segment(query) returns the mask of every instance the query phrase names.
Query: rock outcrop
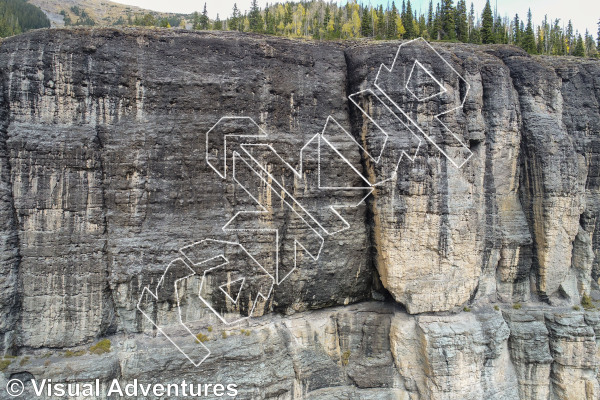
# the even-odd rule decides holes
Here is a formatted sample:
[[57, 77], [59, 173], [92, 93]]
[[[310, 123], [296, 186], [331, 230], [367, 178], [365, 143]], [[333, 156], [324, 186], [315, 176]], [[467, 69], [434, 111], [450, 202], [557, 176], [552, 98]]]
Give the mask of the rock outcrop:
[[[364, 43], [305, 42], [229, 32], [199, 32], [129, 29], [39, 30], [2, 41], [0, 51], [0, 349], [6, 356], [0, 387], [11, 377], [51, 378], [55, 382], [101, 380], [104, 389], [113, 378], [165, 383], [187, 380], [238, 384], [239, 398], [322, 399], [594, 399], [600, 398], [600, 317], [597, 311], [600, 239], [600, 62], [567, 58], [532, 57], [514, 47], [434, 44], [435, 53], [415, 51], [395, 58], [400, 42]], [[290, 273], [265, 301], [258, 301], [255, 291], [241, 306], [219, 305], [226, 316], [241, 314], [257, 316], [234, 327], [223, 324], [195, 294], [219, 295], [219, 282], [185, 281], [179, 291], [149, 302], [148, 313], [175, 338], [186, 334], [177, 328], [179, 313], [212, 353], [199, 367], [189, 363], [136, 307], [145, 287], [159, 288], [164, 271], [177, 257], [194, 258], [179, 249], [208, 237], [244, 242], [269, 273]], [[205, 134], [224, 116], [251, 117], [274, 151], [256, 146], [252, 153], [283, 186], [275, 187], [248, 168], [235, 171], [239, 185], [217, 175], [206, 159], [212, 156], [232, 172], [226, 153], [208, 144]], [[441, 76], [447, 93], [426, 103], [411, 101], [404, 85], [415, 59]], [[377, 141], [385, 108], [405, 122], [410, 118], [428, 129], [417, 150], [391, 121], [385, 145]], [[282, 242], [274, 253], [268, 230], [222, 230], [239, 211], [264, 212], [259, 226], [277, 230]], [[325, 237], [316, 262], [294, 246], [315, 239], [313, 232], [340, 226], [341, 216], [351, 229]], [[346, 159], [343, 167], [334, 163], [336, 156], [304, 145], [327, 128]], [[394, 169], [399, 159], [398, 170], [363, 202], [361, 174], [372, 183]], [[111, 339], [111, 351], [100, 356], [82, 351], [105, 336]], [[289, 198], [299, 196], [316, 222], [307, 223]], [[445, 76], [436, 57], [442, 57], [465, 81]], [[387, 147], [394, 157], [381, 163], [368, 155]], [[230, 267], [226, 289], [231, 297], [236, 269]], [[430, 117], [461, 104], [438, 121]], [[472, 154], [459, 169], [451, 161]], [[400, 156], [403, 149], [414, 149], [414, 159]], [[377, 72], [396, 63], [386, 79]], [[283, 161], [303, 172], [298, 177], [287, 169]], [[393, 103], [406, 107], [403, 116]], [[346, 189], [322, 189], [338, 184]]]

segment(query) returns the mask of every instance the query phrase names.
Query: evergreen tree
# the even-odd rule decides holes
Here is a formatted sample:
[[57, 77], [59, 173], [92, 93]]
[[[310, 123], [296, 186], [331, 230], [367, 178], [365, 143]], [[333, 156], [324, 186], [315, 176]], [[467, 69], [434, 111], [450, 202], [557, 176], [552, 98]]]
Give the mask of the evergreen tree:
[[482, 14], [481, 40], [483, 44], [489, 44], [495, 42], [494, 32], [493, 27], [494, 29], [494, 20], [489, 0], [487, 0]]
[[584, 57], [585, 55], [585, 50], [583, 40], [581, 34], [578, 34], [577, 36], [575, 48], [572, 54], [575, 56], [580, 57]]
[[456, 8], [456, 35], [458, 40], [465, 43], [468, 42], [469, 36], [469, 31], [467, 17], [467, 13], [466, 4], [465, 0], [458, 0]]
[[518, 46], [521, 46], [522, 40], [522, 32], [520, 24], [520, 20], [518, 14], [515, 14], [515, 16], [513, 20], [513, 43]]
[[441, 38], [442, 26], [442, 21], [441, 17], [440, 6], [438, 2], [436, 5], [436, 11], [434, 19], [434, 34], [432, 38], [435, 39], [440, 40]]
[[551, 49], [550, 53], [554, 55], [564, 55], [566, 51], [565, 46], [564, 33], [560, 26], [560, 19], [555, 19], [554, 24], [551, 30]]
[[229, 18], [228, 28], [231, 30], [237, 30], [239, 29], [240, 17], [240, 13], [237, 7], [237, 3], [234, 3], [232, 15], [230, 19]]
[[265, 28], [265, 33], [273, 35], [276, 33], [275, 30], [275, 17], [271, 11], [270, 10], [268, 4], [265, 8], [264, 18]]
[[548, 21], [547, 14], [544, 18], [541, 25], [538, 30], [538, 53], [543, 54], [550, 54], [550, 27]]
[[329, 4], [326, 5], [328, 6], [326, 6], [323, 18], [322, 27], [326, 30], [330, 20], [331, 20], [331, 10]]
[[475, 15], [474, 6], [473, 2], [471, 2], [470, 11], [469, 10], [468, 21], [468, 32], [469, 42], [472, 43], [476, 43], [473, 39], [473, 33], [475, 26]]
[[430, 0], [429, 5], [427, 21], [427, 27], [428, 33], [430, 38], [432, 38], [434, 34], [433, 30], [434, 26], [433, 5], [433, 0]]
[[441, 10], [442, 14], [442, 39], [449, 40], [456, 40], [456, 28], [454, 18], [454, 13], [453, 0], [442, 0]]
[[396, 20], [398, 16], [397, 9], [393, 0], [391, 10], [389, 13], [388, 22], [387, 33], [386, 35], [387, 39], [392, 39], [397, 38], [397, 27]]
[[596, 42], [597, 50], [600, 54], [600, 20], [599, 18], [598, 27], [597, 37]]
[[368, 7], [364, 7], [363, 10], [361, 18], [361, 36], [364, 37], [371, 37], [373, 29], [371, 16]]
[[[5, 37], [19, 34], [27, 31], [31, 29], [44, 28], [50, 27], [50, 21], [41, 9], [34, 5], [29, 3], [24, 0], [2, 0], [0, 3], [0, 37]], [[70, 18], [66, 12], [62, 13], [66, 25], [70, 22]]]
[[403, 5], [404, 12], [402, 18], [402, 24], [406, 31], [406, 38], [410, 39], [415, 37], [416, 33], [414, 27], [414, 22], [412, 8], [410, 0], [408, 0], [404, 10], [404, 0]]
[[264, 27], [264, 22], [260, 12], [260, 10], [257, 4], [257, 0], [252, 0], [252, 3], [250, 11], [248, 15], [249, 27], [250, 31], [255, 32], [262, 32]]
[[531, 54], [535, 54], [537, 49], [536, 48], [535, 37], [533, 29], [531, 11], [529, 8], [527, 19], [528, 17], [527, 26], [524, 32], [522, 42], [522, 48], [526, 51]]
[[223, 23], [220, 19], [219, 14], [217, 14], [216, 18], [213, 23], [213, 30], [222, 30], [223, 28]]
[[569, 55], [573, 53], [575, 42], [575, 38], [573, 32], [573, 28], [571, 20], [569, 20], [568, 23], [565, 34], [565, 37], [567, 45], [567, 51]]
[[509, 42], [507, 40], [505, 28], [500, 17], [498, 16], [497, 15], [494, 25], [494, 33], [495, 43], [503, 43], [505, 44]]
[[[200, 29], [199, 26], [199, 15], [197, 11], [195, 11], [192, 15], [192, 28], [193, 30], [197, 30]], [[133, 22], [134, 26], [136, 24], [135, 21]], [[136, 19], [137, 21], [137, 16]]]
[[416, 10], [415, 13], [415, 23], [417, 27], [417, 31], [416, 32], [417, 36], [423, 36], [428, 37], [428, 33], [426, 20], [423, 14], [422, 14], [417, 18]]
[[596, 53], [596, 48], [594, 40], [592, 35], [589, 32], [587, 28], [584, 37], [584, 41], [585, 53], [588, 57], [595, 56], [597, 52]]
[[378, 39], [382, 39], [385, 37], [386, 33], [386, 23], [385, 16], [384, 14], [382, 5], [380, 5], [377, 11], [377, 37]]
[[199, 18], [198, 23], [198, 28], [196, 29], [207, 30], [209, 27], [209, 19], [207, 11], [207, 6], [205, 2], [204, 4], [204, 8], [202, 14]]

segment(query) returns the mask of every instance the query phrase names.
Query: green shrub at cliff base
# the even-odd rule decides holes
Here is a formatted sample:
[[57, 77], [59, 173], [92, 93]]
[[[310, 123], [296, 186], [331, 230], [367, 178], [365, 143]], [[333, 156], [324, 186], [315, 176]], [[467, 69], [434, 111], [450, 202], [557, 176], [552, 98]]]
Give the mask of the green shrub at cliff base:
[[74, 351], [68, 350], [67, 350], [64, 355], [66, 358], [82, 356], [86, 353], [85, 350]]
[[211, 339], [206, 335], [202, 333], [199, 333], [196, 335], [196, 339], [198, 343], [203, 342], [205, 342]]
[[581, 299], [581, 305], [584, 309], [589, 310], [587, 309], [592, 309], [594, 308], [594, 304], [592, 302], [591, 296], [587, 295], [589, 294], [584, 293]]
[[50, 21], [41, 9], [33, 5], [28, 3], [24, 0], [0, 0], [0, 37], [6, 37], [22, 33], [32, 29], [45, 28], [50, 28]]
[[7, 367], [11, 364], [12, 360], [0, 360], [0, 371], [5, 371]]
[[341, 356], [341, 361], [343, 366], [347, 366], [349, 362], [349, 357], [350, 359], [351, 354], [350, 350], [346, 350]]
[[103, 339], [94, 345], [89, 349], [90, 353], [94, 354], [99, 355], [107, 353], [111, 351], [111, 341], [108, 339]]

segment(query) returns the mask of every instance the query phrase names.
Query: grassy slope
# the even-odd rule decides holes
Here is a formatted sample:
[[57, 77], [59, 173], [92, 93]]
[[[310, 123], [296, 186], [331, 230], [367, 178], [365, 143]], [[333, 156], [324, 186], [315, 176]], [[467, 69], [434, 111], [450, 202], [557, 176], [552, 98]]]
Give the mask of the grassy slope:
[[44, 11], [52, 21], [53, 26], [63, 26], [62, 17], [60, 13], [63, 9], [70, 15], [73, 22], [78, 18], [69, 10], [73, 6], [77, 6], [88, 13], [96, 22], [96, 24], [104, 26], [110, 26], [122, 16], [126, 21], [128, 13], [133, 17], [138, 14], [152, 13], [154, 16], [166, 17], [174, 14], [156, 12], [134, 6], [130, 6], [113, 2], [106, 0], [29, 0], [29, 3], [36, 5]]

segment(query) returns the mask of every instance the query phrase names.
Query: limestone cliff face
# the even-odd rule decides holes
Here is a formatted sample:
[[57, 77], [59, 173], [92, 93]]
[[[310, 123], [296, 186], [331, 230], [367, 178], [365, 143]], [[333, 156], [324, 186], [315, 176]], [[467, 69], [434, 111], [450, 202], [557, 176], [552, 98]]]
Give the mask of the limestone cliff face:
[[[268, 142], [292, 166], [304, 165], [302, 177], [286, 174], [276, 160], [264, 158], [274, 174], [280, 173], [294, 195], [302, 194], [324, 225], [335, 225], [337, 216], [326, 212], [334, 195], [315, 186], [321, 180], [343, 180], [343, 172], [333, 165], [320, 175], [318, 160], [298, 151], [333, 117], [363, 148], [350, 146], [341, 129], [332, 137], [345, 145], [348, 164], [370, 179], [394, 166], [378, 164], [366, 154], [373, 149], [376, 127], [365, 113], [377, 114], [377, 103], [371, 95], [349, 102], [349, 94], [377, 92], [374, 84], [380, 65], [393, 62], [399, 42], [344, 45], [225, 33], [98, 29], [37, 31], [2, 41], [0, 54], [0, 350], [20, 356], [0, 375], [0, 387], [12, 376], [37, 376], [60, 381], [122, 378], [166, 382], [201, 376], [204, 382], [224, 380], [239, 384], [241, 398], [316, 399], [597, 399], [600, 395], [600, 318], [596, 310], [573, 310], [585, 293], [598, 300], [600, 233], [600, 62], [532, 56], [508, 46], [433, 45], [471, 87], [454, 82], [457, 98], [465, 94], [464, 106], [442, 119], [473, 156], [458, 169], [439, 150], [455, 155], [463, 150], [452, 137], [431, 129], [438, 147], [423, 139], [413, 162], [404, 156], [391, 180], [377, 187], [367, 201], [341, 212], [352, 230], [325, 239], [318, 261], [293, 258], [287, 241], [300, 223], [285, 203], [286, 196], [258, 182], [256, 196], [266, 210], [265, 224], [271, 228], [279, 216], [290, 222], [282, 226], [281, 267], [292, 274], [256, 310], [243, 332], [220, 323], [205, 305], [193, 303], [197, 282], [188, 282], [177, 296], [151, 303], [151, 312], [163, 326], [177, 325], [177, 304], [197, 331], [207, 333], [211, 356], [198, 368], [183, 359], [135, 308], [144, 287], [155, 286], [181, 247], [210, 236], [244, 239], [273, 266], [268, 236], [240, 231], [226, 234], [221, 229], [238, 211], [259, 209], [246, 192], [220, 178], [204, 159], [216, 150], [207, 147], [204, 134], [223, 116], [251, 116], [268, 135]], [[84, 349], [100, 337], [110, 337], [114, 348], [109, 354], [67, 358], [61, 349]], [[419, 122], [457, 99], [447, 98], [427, 105], [409, 105], [406, 113]], [[336, 204], [359, 204], [361, 191], [337, 191]], [[403, 102], [402, 86], [385, 86], [389, 100]], [[432, 53], [416, 54], [423, 65], [436, 66]], [[401, 136], [389, 136], [387, 145], [401, 149]], [[240, 180], [252, 182], [253, 176], [238, 170]], [[226, 311], [248, 313], [244, 306]], [[300, 229], [301, 240], [311, 232]], [[361, 185], [355, 176], [349, 186]]]

